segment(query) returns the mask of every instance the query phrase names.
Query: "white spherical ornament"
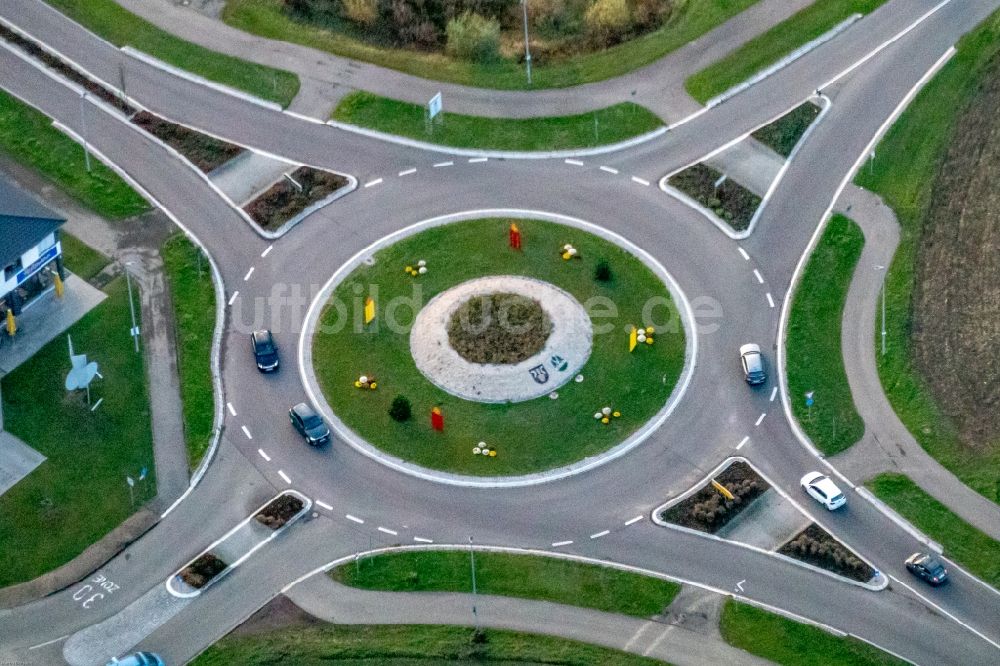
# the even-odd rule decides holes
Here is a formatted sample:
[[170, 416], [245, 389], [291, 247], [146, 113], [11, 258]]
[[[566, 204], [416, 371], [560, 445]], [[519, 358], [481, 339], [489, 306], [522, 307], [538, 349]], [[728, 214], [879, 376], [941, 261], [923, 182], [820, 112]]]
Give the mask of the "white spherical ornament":
[[568, 251], [570, 250], [572, 246], [569, 244], [565, 244], [562, 249], [566, 251]]
[[368, 383], [368, 377], [363, 375], [359, 377], [359, 381], [363, 384], [364, 384]]
[[490, 453], [490, 450], [488, 449], [482, 449], [482, 455], [486, 455], [487, 457]]
[[603, 416], [607, 416], [610, 415], [612, 411], [610, 407], [604, 407], [601, 412]]
[[576, 248], [571, 248], [567, 251], [573, 256], [575, 256], [577, 253], [578, 252]]
[[425, 274], [427, 271], [427, 267], [425, 266], [421, 266], [420, 268], [419, 266], [418, 273], [421, 274]]
[[603, 414], [602, 412], [598, 412], [594, 414], [594, 418], [597, 419], [598, 419], [602, 418]]
[[482, 451], [480, 447], [474, 447], [473, 450], [473, 454], [475, 455], [479, 455], [481, 452]]
[[478, 443], [478, 447], [480, 448], [484, 448], [486, 447], [486, 443], [483, 441], [482, 441]]
[[641, 343], [641, 342], [645, 342], [646, 338], [645, 334], [641, 333], [637, 335], [637, 341]]
[[425, 267], [426, 265], [426, 261], [424, 260], [419, 260], [417, 263], [418, 267]]

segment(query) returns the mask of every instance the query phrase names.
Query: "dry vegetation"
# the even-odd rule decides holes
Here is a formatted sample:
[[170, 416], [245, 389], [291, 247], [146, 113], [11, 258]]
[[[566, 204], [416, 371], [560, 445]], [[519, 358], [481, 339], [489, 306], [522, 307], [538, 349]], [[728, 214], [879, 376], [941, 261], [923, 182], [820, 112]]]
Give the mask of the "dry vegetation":
[[664, 511], [660, 516], [663, 520], [709, 533], [715, 533], [734, 518], [769, 488], [768, 483], [744, 462], [736, 461], [716, 476], [715, 480], [727, 489], [733, 496], [732, 500], [727, 499], [709, 483], [691, 496]]
[[514, 364], [531, 357], [542, 349], [552, 330], [552, 322], [537, 301], [517, 294], [497, 293], [471, 298], [460, 306], [452, 315], [448, 328], [449, 341], [458, 354], [472, 363], [491, 364]]

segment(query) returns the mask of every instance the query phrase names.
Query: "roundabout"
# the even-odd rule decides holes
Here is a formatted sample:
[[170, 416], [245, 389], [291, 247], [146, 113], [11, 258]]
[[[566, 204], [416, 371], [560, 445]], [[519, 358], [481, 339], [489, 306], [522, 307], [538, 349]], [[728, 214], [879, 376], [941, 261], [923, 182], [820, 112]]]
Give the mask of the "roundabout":
[[[455, 216], [420, 223], [359, 253], [332, 278], [312, 306], [302, 338], [313, 343], [300, 361], [315, 400], [340, 437], [374, 459], [425, 478], [465, 485], [520, 485], [558, 478], [604, 462], [638, 444], [666, 416], [681, 394], [694, 352], [687, 303], [664, 268], [628, 241], [595, 226], [557, 216], [548, 221], [513, 212], [516, 219]], [[357, 389], [357, 382], [363, 375], [376, 389]], [[518, 248], [511, 239], [511, 225], [518, 229]], [[394, 410], [403, 401], [409, 413]]]

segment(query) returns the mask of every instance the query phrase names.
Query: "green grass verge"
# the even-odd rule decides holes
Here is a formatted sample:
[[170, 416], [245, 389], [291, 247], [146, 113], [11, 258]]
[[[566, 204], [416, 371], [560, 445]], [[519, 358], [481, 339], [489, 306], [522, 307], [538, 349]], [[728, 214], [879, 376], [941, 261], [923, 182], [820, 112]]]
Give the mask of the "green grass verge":
[[759, 129], [752, 133], [753, 138], [770, 147], [785, 158], [789, 157], [802, 137], [820, 113], [820, 108], [811, 102], [805, 102], [777, 120]]
[[798, 666], [804, 664], [837, 664], [843, 666], [875, 666], [902, 665], [907, 663], [856, 638], [835, 636], [817, 627], [796, 622], [763, 610], [728, 599], [723, 608], [720, 624], [721, 635], [730, 644], [758, 656], [785, 666]]
[[[801, 426], [817, 447], [827, 455], [833, 455], [848, 448], [864, 435], [864, 424], [857, 412], [846, 377], [841, 346], [841, 322], [849, 286], [864, 244], [864, 238], [859, 227], [851, 220], [841, 215], [834, 215], [830, 220], [817, 246], [810, 257], [794, 296], [786, 340], [788, 385], [793, 411]], [[814, 391], [814, 403], [810, 409], [805, 405], [805, 392]]]
[[[484, 552], [477, 552], [475, 556], [477, 589], [479, 593], [541, 600], [596, 609], [607, 612], [646, 617], [662, 612], [679, 592], [680, 584], [605, 567], [537, 556]], [[374, 556], [355, 563], [344, 564], [329, 573], [332, 578], [349, 586], [372, 590], [395, 591], [434, 591], [467, 593], [471, 591], [471, 566], [469, 553], [452, 551], [414, 551]]]
[[295, 74], [222, 54], [175, 37], [123, 8], [112, 0], [44, 0], [50, 5], [106, 40], [118, 46], [129, 45], [177, 67], [208, 79], [287, 107], [299, 90], [299, 79]]
[[142, 466], [150, 469], [148, 480], [136, 484], [136, 506], [156, 495], [151, 428], [146, 375], [142, 355], [135, 352], [128, 334], [131, 323], [125, 279], [119, 278], [106, 285], [107, 298], [68, 330], [76, 351], [99, 363], [103, 379], [96, 379], [91, 387], [92, 401], [104, 398], [98, 410], [91, 412], [83, 392], [67, 393], [63, 384], [69, 367], [66, 336], [61, 334], [15, 370], [2, 378], [4, 427], [48, 458], [0, 498], [0, 587], [32, 579], [65, 563], [117, 526], [133, 512], [125, 476], [136, 478]]
[[86, 171], [84, 152], [80, 145], [53, 127], [51, 119], [0, 89], [0, 149], [19, 162], [40, 172], [56, 183], [70, 195], [104, 217], [111, 219], [123, 219], [149, 210], [149, 204], [115, 173], [95, 158], [91, 158], [91, 172]]
[[332, 626], [297, 627], [250, 635], [231, 635], [209, 648], [192, 662], [192, 666], [269, 666], [292, 663], [298, 666], [322, 666], [332, 664], [340, 666], [419, 666], [433, 664], [527, 666], [533, 664], [548, 664], [566, 666], [662, 666], [662, 662], [601, 647], [554, 637], [491, 629], [483, 632], [483, 640], [476, 641], [474, 629], [445, 626], [369, 625]]
[[703, 103], [748, 79], [758, 72], [773, 64], [796, 49], [822, 35], [855, 13], [867, 14], [881, 6], [886, 0], [821, 0], [803, 9], [763, 34], [751, 40], [722, 59], [687, 79], [685, 86], [691, 96]]
[[93, 249], [75, 237], [61, 230], [59, 234], [59, 240], [61, 245], [64, 267], [84, 280], [90, 280], [104, 269], [112, 261], [109, 257]]
[[892, 507], [920, 530], [943, 546], [947, 556], [978, 577], [995, 587], [1000, 588], [1000, 542], [964, 521], [946, 507], [924, 491], [905, 475], [884, 473], [865, 483], [875, 495]]
[[186, 443], [190, 468], [195, 468], [208, 448], [213, 433], [214, 411], [214, 394], [210, 359], [216, 312], [215, 293], [209, 261], [203, 257], [199, 260], [200, 250], [184, 234], [177, 234], [166, 241], [161, 250], [173, 305], [177, 343], [177, 356]]
[[956, 54], [918, 95], [876, 148], [876, 157], [872, 166], [867, 164], [856, 176], [856, 183], [880, 195], [895, 212], [901, 226], [900, 243], [886, 278], [887, 323], [887, 354], [878, 356], [878, 368], [883, 387], [896, 413], [925, 450], [974, 490], [994, 501], [1000, 501], [997, 472], [1000, 468], [1000, 447], [981, 447], [975, 450], [962, 444], [955, 427], [937, 405], [924, 379], [913, 365], [911, 343], [913, 293], [918, 260], [917, 252], [935, 178], [948, 148], [956, 118], [976, 92], [990, 62], [1000, 54], [1000, 12], [959, 41]]
[[[283, 11], [281, 0], [228, 0], [222, 16], [225, 22], [242, 30], [268, 38], [296, 43], [426, 78], [493, 89], [528, 89], [524, 66], [510, 60], [488, 65], [459, 61], [440, 54], [430, 54], [404, 49], [379, 48], [343, 34], [295, 20]], [[621, 75], [654, 61], [702, 35], [755, 3], [758, 0], [698, 0], [680, 3], [672, 18], [658, 30], [615, 47], [551, 63], [535, 64], [532, 68], [532, 89], [557, 88], [598, 81]]]
[[521, 119], [479, 117], [443, 112], [441, 121], [433, 125], [429, 133], [425, 119], [425, 110], [423, 106], [381, 97], [365, 92], [355, 92], [345, 96], [331, 116], [339, 121], [388, 133], [454, 147], [525, 151], [582, 148], [619, 142], [651, 131], [663, 125], [655, 114], [636, 104], [625, 103], [579, 115]]
[[[663, 407], [683, 369], [685, 345], [683, 328], [665, 285], [639, 260], [614, 244], [578, 229], [536, 220], [517, 221], [523, 232], [523, 250], [519, 252], [507, 248], [509, 220], [481, 219], [436, 227], [405, 238], [375, 254], [375, 265], [360, 265], [338, 286], [321, 316], [313, 342], [313, 360], [317, 378], [331, 407], [348, 427], [382, 450], [430, 468], [476, 475], [523, 474], [557, 467], [604, 451], [625, 439]], [[581, 371], [585, 378], [581, 384], [571, 381], [558, 389], [558, 401], [544, 397], [517, 403], [486, 404], [460, 399], [435, 386], [418, 370], [410, 353], [409, 330], [415, 312], [441, 291], [478, 276], [507, 274], [530, 276], [564, 289], [581, 303], [596, 299], [591, 319], [595, 329], [591, 354]], [[658, 325], [654, 344], [628, 352], [626, 326], [641, 323], [647, 306], [651, 324]], [[401, 393], [413, 403], [413, 419], [399, 424], [388, 417], [390, 402]], [[377, 326], [360, 326], [363, 298], [376, 289], [380, 313]], [[605, 426], [592, 416], [606, 405], [621, 410], [622, 415]], [[440, 404], [445, 418], [444, 433], [431, 430], [429, 411]], [[593, 279], [597, 262], [606, 258], [614, 277], [609, 283]], [[430, 271], [416, 279], [406, 275], [403, 267], [424, 258]], [[375, 376], [379, 382], [377, 391], [360, 391], [353, 386], [359, 375]], [[557, 251], [568, 242], [578, 249], [580, 258], [563, 262]], [[481, 440], [499, 452], [494, 458], [473, 455], [473, 447]], [[393, 302], [398, 327], [385, 325], [388, 304]]]

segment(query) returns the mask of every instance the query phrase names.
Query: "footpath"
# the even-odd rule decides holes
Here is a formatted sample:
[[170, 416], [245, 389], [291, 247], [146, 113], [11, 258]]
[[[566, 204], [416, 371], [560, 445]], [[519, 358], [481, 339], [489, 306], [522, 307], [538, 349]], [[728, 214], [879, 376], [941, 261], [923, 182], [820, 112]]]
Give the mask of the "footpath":
[[835, 467], [852, 479], [865, 480], [883, 472], [896, 472], [905, 474], [932, 496], [964, 520], [994, 538], [1000, 541], [1000, 507], [972, 490], [925, 451], [899, 419], [884, 393], [877, 370], [875, 330], [880, 304], [882, 272], [877, 266], [889, 267], [899, 242], [899, 226], [894, 212], [875, 195], [851, 184], [837, 201], [837, 209], [858, 223], [864, 234], [865, 244], [849, 289], [842, 320], [842, 351], [849, 385], [858, 411], [865, 424], [865, 433], [862, 439], [843, 453], [829, 459]]

